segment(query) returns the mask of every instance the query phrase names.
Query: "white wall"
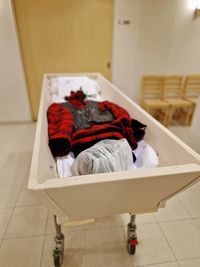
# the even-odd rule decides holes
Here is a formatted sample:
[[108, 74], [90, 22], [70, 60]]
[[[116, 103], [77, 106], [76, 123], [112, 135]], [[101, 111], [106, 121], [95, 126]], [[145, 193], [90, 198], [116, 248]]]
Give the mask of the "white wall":
[[[139, 34], [139, 27], [141, 8], [141, 0], [114, 0], [114, 20], [113, 24], [114, 28], [113, 33], [113, 44], [112, 67], [112, 82], [115, 84], [129, 96], [133, 97], [133, 85], [136, 78], [137, 66], [136, 61], [138, 48]], [[131, 24], [119, 24], [119, 21], [123, 22], [125, 20], [129, 20]]]
[[11, 5], [10, 1], [6, 0], [0, 0], [0, 122], [30, 121], [31, 117], [25, 82], [24, 77], [20, 55], [16, 32], [15, 29], [15, 25], [13, 17]]
[[[113, 59], [113, 81], [116, 85], [121, 87], [124, 92], [136, 101], [139, 99], [141, 77], [146, 74], [181, 74], [200, 73], [200, 18], [193, 19], [194, 11], [189, 6], [189, 0], [125, 0], [115, 0], [114, 36]], [[126, 19], [127, 17], [131, 18], [131, 25], [123, 26], [117, 24], [118, 19]], [[126, 35], [126, 40], [123, 39]]]
[[189, 7], [189, 3], [195, 0], [176, 0], [174, 3], [174, 0], [170, 0], [169, 2], [173, 3], [176, 12], [173, 19], [174, 23], [172, 34], [172, 40], [169, 53], [167, 65], [166, 72], [175, 72], [177, 71], [184, 74], [195, 73], [200, 73], [200, 17], [194, 19], [194, 10]]
[[[188, 4], [190, 0], [114, 0], [114, 22], [113, 45], [113, 55], [112, 72], [113, 82], [122, 89], [125, 93], [136, 101], [139, 99], [140, 83], [141, 78], [143, 74], [164, 73], [179, 73], [183, 74], [196, 73], [200, 73], [200, 18], [193, 19], [194, 10], [190, 9]], [[0, 100], [0, 122], [11, 121], [22, 121], [31, 120], [29, 104], [17, 39], [11, 5], [9, 0], [0, 0]], [[119, 24], [118, 21], [129, 20], [131, 23], [127, 25]]]

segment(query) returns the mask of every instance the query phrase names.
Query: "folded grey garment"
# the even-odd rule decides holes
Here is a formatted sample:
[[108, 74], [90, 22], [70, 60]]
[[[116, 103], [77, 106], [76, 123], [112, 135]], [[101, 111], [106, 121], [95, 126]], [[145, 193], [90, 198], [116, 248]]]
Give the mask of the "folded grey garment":
[[126, 139], [114, 140], [104, 139], [106, 140], [101, 141], [97, 143], [93, 146], [81, 152], [77, 157], [71, 167], [72, 175], [82, 175], [98, 173], [113, 172], [117, 172], [121, 171], [128, 170], [129, 166], [133, 163], [132, 150]]

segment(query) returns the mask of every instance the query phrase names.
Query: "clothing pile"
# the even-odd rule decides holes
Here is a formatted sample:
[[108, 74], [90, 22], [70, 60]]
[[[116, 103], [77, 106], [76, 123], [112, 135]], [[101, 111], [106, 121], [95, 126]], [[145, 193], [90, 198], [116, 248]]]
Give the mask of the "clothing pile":
[[[88, 99], [87, 92], [80, 89], [81, 90], [70, 91], [64, 98], [65, 102], [59, 102], [51, 104], [47, 111], [48, 126], [49, 146], [54, 158], [61, 159], [67, 158], [67, 164], [68, 172], [61, 173], [68, 176], [113, 171], [121, 171], [136, 168], [133, 164], [136, 160], [136, 156], [133, 152], [138, 146], [145, 134], [146, 125], [130, 117], [127, 111], [123, 108], [110, 101], [96, 101]], [[142, 165], [140, 159], [140, 167]]]

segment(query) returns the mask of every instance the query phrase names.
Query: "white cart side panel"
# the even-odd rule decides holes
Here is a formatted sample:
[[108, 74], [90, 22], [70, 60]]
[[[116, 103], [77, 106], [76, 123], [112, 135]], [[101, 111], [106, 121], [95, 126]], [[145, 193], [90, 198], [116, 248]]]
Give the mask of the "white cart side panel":
[[129, 113], [131, 117], [136, 119], [147, 125], [147, 128], [144, 140], [150, 145], [158, 152], [159, 158], [159, 166], [166, 166], [182, 164], [192, 163], [200, 163], [200, 155], [193, 150], [186, 144], [172, 133], [138, 105], [129, 98], [111, 83], [104, 78], [104, 77], [100, 75], [98, 81], [102, 88], [102, 94], [104, 98], [109, 100], [125, 108]]
[[138, 171], [134, 177], [134, 172], [109, 173], [112, 175], [112, 179], [107, 179], [106, 174], [88, 175], [82, 178], [82, 183], [78, 177], [68, 181], [67, 178], [49, 180], [45, 183], [44, 188], [47, 198], [51, 200], [68, 216], [70, 220], [78, 220], [98, 217], [128, 212], [138, 213], [142, 213], [154, 211], [158, 208], [160, 203], [182, 190], [200, 177], [200, 168], [196, 163], [182, 167], [175, 166], [173, 167], [158, 168], [157, 176], [155, 176], [153, 171], [146, 172], [144, 171]]
[[39, 109], [37, 125], [34, 146], [32, 160], [30, 173], [31, 173], [29, 180], [33, 183], [36, 177], [38, 183], [42, 183], [47, 179], [55, 178], [58, 177], [56, 169], [56, 166], [54, 158], [53, 158], [48, 145], [48, 129], [47, 114], [47, 110], [49, 106], [51, 103], [50, 95], [48, 89], [48, 79], [44, 76], [41, 95], [40, 105]]

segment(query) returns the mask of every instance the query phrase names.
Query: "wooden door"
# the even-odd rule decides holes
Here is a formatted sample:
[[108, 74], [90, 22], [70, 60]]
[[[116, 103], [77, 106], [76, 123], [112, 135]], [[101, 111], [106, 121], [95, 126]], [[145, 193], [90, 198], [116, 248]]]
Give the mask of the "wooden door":
[[111, 62], [112, 48], [112, 31], [113, 9], [113, 0], [42, 0], [38, 1], [34, 0], [13, 0], [13, 4], [19, 36], [20, 43], [26, 78], [32, 111], [33, 119], [36, 119], [38, 110], [42, 77], [44, 73], [59, 72], [100, 72], [109, 79], [111, 76], [111, 71], [108, 64]]

